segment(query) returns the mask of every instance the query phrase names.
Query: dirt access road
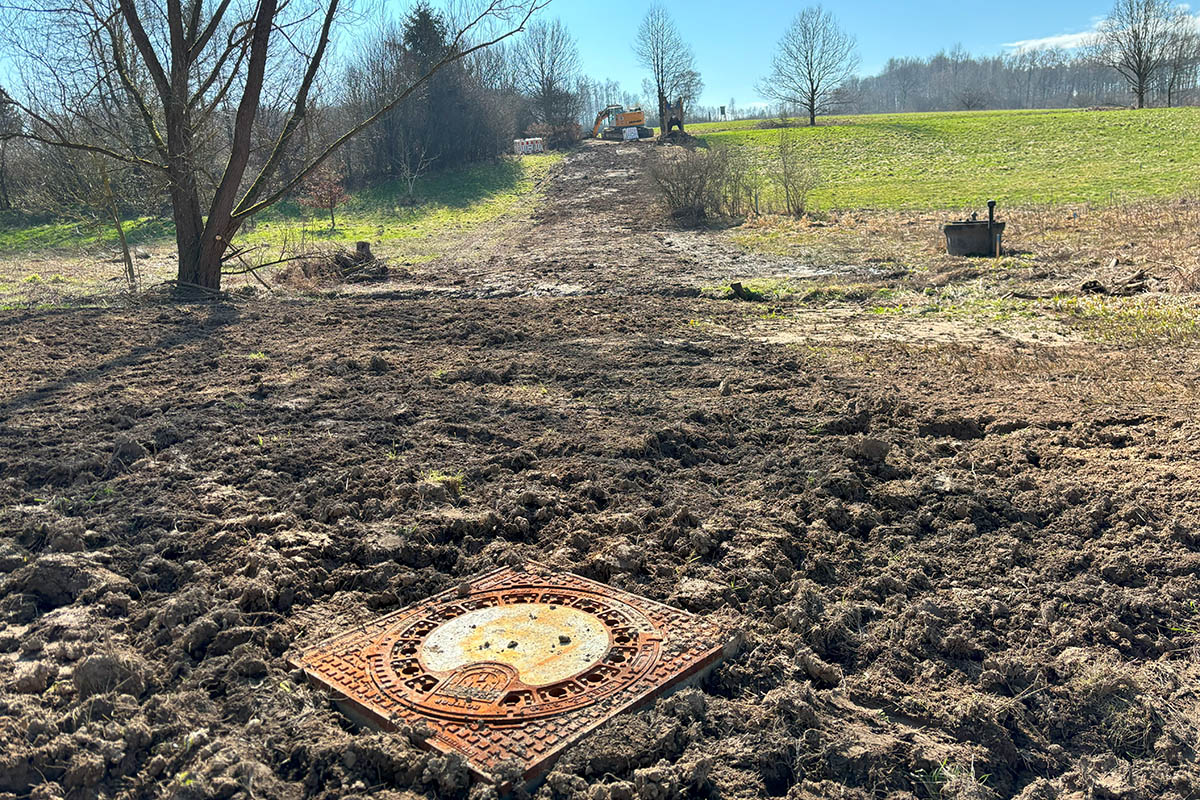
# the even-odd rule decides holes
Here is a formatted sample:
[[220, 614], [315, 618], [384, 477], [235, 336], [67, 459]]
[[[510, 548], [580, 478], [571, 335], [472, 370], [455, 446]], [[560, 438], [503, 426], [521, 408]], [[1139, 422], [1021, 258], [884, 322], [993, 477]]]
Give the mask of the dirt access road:
[[1010, 798], [1194, 798], [1200, 795], [1196, 750], [1200, 715], [1200, 509], [1195, 346], [1138, 347], [997, 335], [985, 342], [951, 337], [833, 336], [859, 320], [847, 309], [784, 308], [784, 319], [756, 304], [697, 294], [709, 282], [788, 270], [786, 264], [737, 253], [714, 234], [677, 231], [653, 209], [641, 169], [657, 147], [588, 147], [564, 163], [534, 221], [476, 238], [455, 258], [368, 295], [3, 313], [0, 327], [0, 798], [487, 798], [458, 761], [419, 749], [419, 737], [360, 732], [286, 667], [289, 650], [346, 624], [411, 603], [497, 565], [535, 560], [705, 614], [743, 632], [744, 646], [702, 685], [616, 720], [565, 755], [536, 795], [541, 798]]

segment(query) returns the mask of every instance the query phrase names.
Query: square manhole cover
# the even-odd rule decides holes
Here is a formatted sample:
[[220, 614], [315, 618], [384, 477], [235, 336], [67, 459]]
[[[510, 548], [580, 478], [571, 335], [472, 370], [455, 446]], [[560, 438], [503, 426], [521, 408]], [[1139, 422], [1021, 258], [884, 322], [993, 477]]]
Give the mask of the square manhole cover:
[[387, 731], [404, 724], [425, 723], [432, 732], [428, 745], [463, 755], [475, 776], [487, 782], [502, 762], [517, 760], [527, 781], [539, 777], [563, 750], [612, 717], [636, 707], [699, 674], [720, 660], [731, 640], [721, 630], [694, 615], [571, 574], [552, 573], [528, 564], [523, 570], [500, 569], [411, 607], [388, 614], [308, 649], [292, 661], [316, 684], [332, 691], [349, 713]]

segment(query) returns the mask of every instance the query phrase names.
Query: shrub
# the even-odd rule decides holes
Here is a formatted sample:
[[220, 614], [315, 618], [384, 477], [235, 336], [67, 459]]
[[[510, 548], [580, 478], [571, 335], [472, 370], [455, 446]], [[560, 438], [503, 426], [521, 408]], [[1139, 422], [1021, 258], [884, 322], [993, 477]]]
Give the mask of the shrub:
[[804, 216], [808, 209], [808, 199], [812, 191], [821, 186], [822, 178], [819, 170], [812, 162], [805, 159], [797, 138], [781, 129], [777, 153], [775, 178], [783, 192], [786, 212], [796, 216]]
[[335, 209], [347, 202], [349, 198], [342, 185], [341, 176], [331, 170], [323, 169], [316, 172], [304, 185], [303, 193], [299, 199], [300, 204], [308, 208], [327, 210], [331, 221], [331, 231], [336, 229]]
[[650, 177], [673, 216], [694, 224], [707, 219], [725, 216], [739, 216], [748, 212], [757, 199], [759, 181], [748, 154], [728, 147], [709, 149], [684, 149], [678, 154], [667, 154], [651, 168]]
[[577, 123], [573, 123], [555, 126], [544, 123], [536, 123], [527, 129], [526, 136], [530, 138], [543, 138], [548, 149], [567, 149], [578, 143], [583, 137], [582, 127]]

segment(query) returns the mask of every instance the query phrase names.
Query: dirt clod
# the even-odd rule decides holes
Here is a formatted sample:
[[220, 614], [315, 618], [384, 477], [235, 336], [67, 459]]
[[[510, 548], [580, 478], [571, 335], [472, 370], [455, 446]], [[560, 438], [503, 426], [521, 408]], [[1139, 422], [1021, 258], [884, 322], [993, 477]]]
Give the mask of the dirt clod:
[[113, 652], [93, 654], [87, 657], [74, 668], [73, 681], [80, 698], [85, 699], [94, 695], [111, 692], [131, 695], [135, 697], [141, 696], [146, 690], [147, 684], [146, 666], [141, 657], [133, 652]]
[[20, 693], [33, 694], [41, 694], [47, 689], [57, 676], [59, 670], [55, 664], [41, 660], [21, 662], [17, 664], [12, 683], [13, 690]]

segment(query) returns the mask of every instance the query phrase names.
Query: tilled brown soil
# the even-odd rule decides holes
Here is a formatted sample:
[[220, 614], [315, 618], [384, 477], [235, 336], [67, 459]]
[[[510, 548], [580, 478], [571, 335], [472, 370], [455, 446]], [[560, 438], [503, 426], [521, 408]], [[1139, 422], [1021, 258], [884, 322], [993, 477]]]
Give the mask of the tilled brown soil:
[[[1087, 343], [908, 346], [885, 338], [827, 347], [764, 342], [744, 304], [684, 292], [709, 276], [678, 263], [658, 282], [634, 271], [622, 285], [614, 255], [589, 291], [506, 297], [392, 295], [4, 314], [0, 320], [0, 798], [281, 798], [489, 796], [457, 760], [419, 749], [420, 731], [391, 736], [358, 730], [286, 666], [287, 653], [348, 623], [404, 606], [495, 566], [535, 560], [708, 615], [743, 633], [742, 649], [702, 684], [614, 721], [568, 753], [536, 793], [543, 798], [1118, 798], [1200, 797], [1200, 549], [1195, 349], [1146, 351]], [[585, 256], [540, 227], [562, 224], [575, 195], [553, 188], [541, 222], [525, 234], [551, 283], [587, 284]], [[569, 160], [563, 171], [593, 169], [610, 151], [591, 148]], [[660, 220], [634, 239], [679, 236]], [[518, 279], [521, 265], [505, 259], [496, 285]]]

